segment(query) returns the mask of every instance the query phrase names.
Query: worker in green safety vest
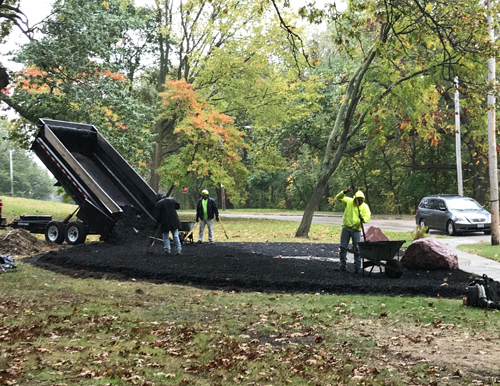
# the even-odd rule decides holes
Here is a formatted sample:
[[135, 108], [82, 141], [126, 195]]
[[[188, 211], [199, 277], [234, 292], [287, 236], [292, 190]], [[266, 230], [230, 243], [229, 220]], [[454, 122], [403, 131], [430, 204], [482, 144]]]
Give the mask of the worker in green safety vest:
[[345, 194], [354, 190], [353, 186], [349, 186], [346, 190], [340, 192], [335, 198], [341, 202], [345, 209], [343, 217], [340, 241], [340, 271], [346, 271], [346, 262], [347, 250], [350, 239], [352, 241], [354, 252], [354, 269], [355, 273], [361, 272], [361, 260], [358, 249], [358, 243], [360, 242], [361, 238], [362, 223], [366, 223], [370, 221], [371, 213], [368, 205], [364, 202], [365, 196], [361, 191], [357, 191], [352, 199]]
[[213, 198], [209, 197], [209, 193], [207, 189], [203, 189], [200, 200], [198, 201], [196, 215], [196, 222], [200, 221], [199, 235], [197, 243], [200, 244], [203, 242], [204, 229], [206, 225], [208, 228], [208, 239], [210, 244], [214, 243], [213, 219], [215, 218], [218, 223], [219, 219], [219, 214], [216, 202]]

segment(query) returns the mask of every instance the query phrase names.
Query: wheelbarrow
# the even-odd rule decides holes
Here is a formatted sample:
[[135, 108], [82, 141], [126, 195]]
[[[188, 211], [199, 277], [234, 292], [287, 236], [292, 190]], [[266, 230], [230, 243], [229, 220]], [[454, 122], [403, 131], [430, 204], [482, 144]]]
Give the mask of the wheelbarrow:
[[184, 242], [186, 238], [192, 243], [194, 242], [193, 237], [193, 233], [192, 231], [195, 226], [196, 222], [181, 222], [181, 226], [179, 230], [179, 237], [181, 244], [184, 244]]
[[403, 273], [403, 268], [401, 262], [394, 258], [397, 253], [405, 242], [405, 240], [399, 241], [387, 241], [365, 242], [358, 242], [358, 248], [359, 254], [362, 259], [363, 271], [367, 268], [371, 267], [370, 274], [375, 266], [384, 267], [385, 275], [391, 278], [400, 278]]

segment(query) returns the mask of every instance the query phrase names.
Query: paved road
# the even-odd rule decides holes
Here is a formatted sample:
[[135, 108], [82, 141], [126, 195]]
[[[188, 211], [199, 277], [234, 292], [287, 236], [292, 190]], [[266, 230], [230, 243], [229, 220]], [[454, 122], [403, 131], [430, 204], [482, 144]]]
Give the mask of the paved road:
[[[443, 238], [438, 240], [450, 249], [457, 253], [460, 269], [469, 272], [481, 275], [485, 274], [497, 281], [500, 281], [500, 262], [494, 261], [483, 257], [458, 250], [457, 246], [463, 244], [471, 244], [491, 241], [491, 236], [487, 236], [481, 233], [474, 233], [465, 235]], [[416, 224], [414, 219], [390, 218], [373, 218], [369, 224], [378, 227], [383, 231], [412, 232], [415, 228]], [[296, 215], [270, 214], [228, 213], [222, 212], [221, 217], [261, 218], [278, 220], [297, 221], [301, 221], [302, 215]], [[336, 215], [320, 214], [313, 217], [313, 223], [332, 225], [341, 225], [342, 219], [342, 215]], [[448, 236], [443, 232], [431, 231], [430, 236]]]
[[[385, 231], [391, 231], [410, 232], [414, 230], [416, 225], [414, 219], [389, 219], [373, 218], [369, 223], [370, 225], [378, 227]], [[220, 216], [227, 217], [261, 218], [277, 220], [295, 221], [300, 222], [303, 215], [269, 214], [246, 214], [228, 213], [222, 212]], [[342, 225], [342, 215], [317, 214], [313, 218], [313, 223], [332, 225]]]

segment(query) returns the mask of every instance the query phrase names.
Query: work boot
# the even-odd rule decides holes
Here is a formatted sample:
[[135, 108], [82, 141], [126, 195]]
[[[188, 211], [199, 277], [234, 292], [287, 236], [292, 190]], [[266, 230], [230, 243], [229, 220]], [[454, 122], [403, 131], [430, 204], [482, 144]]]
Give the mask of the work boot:
[[176, 254], [177, 255], [182, 255], [181, 251], [177, 251]]
[[214, 244], [214, 241], [210, 241], [209, 244]]
[[346, 265], [340, 265], [340, 268], [339, 266], [338, 271], [346, 271]]
[[168, 255], [170, 255], [170, 251], [169, 250], [165, 250], [165, 254]]
[[198, 240], [197, 243], [198, 244], [202, 244], [202, 240]]

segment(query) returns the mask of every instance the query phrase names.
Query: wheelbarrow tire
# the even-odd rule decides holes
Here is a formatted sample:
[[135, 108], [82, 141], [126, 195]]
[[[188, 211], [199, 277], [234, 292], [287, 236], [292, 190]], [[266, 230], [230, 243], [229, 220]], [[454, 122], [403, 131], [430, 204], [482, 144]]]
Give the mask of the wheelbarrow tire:
[[403, 272], [403, 268], [401, 262], [397, 260], [388, 260], [385, 266], [385, 275], [391, 278], [399, 278], [402, 276]]

